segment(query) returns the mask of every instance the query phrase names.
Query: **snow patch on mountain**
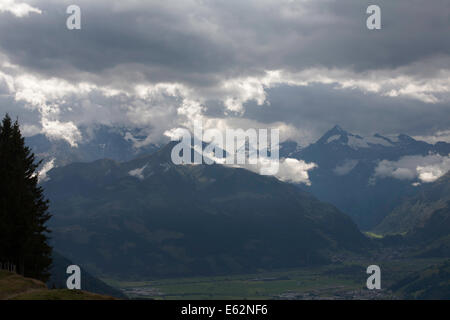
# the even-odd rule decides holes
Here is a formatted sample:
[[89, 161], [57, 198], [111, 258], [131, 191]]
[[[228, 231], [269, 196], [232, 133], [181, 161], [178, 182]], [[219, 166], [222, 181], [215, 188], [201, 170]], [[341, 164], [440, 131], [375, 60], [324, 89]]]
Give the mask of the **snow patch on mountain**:
[[337, 166], [336, 167], [333, 171], [336, 175], [340, 176], [345, 175], [351, 172], [356, 166], [359, 162], [358, 160], [350, 159], [348, 159], [341, 164]]
[[392, 143], [394, 144], [400, 142], [400, 140], [399, 135], [387, 134], [389, 135], [386, 135], [382, 136], [387, 139]]
[[348, 140], [347, 145], [352, 148], [354, 149], [363, 148], [368, 148], [369, 146], [369, 144], [361, 137], [360, 136], [348, 135]]
[[336, 140], [340, 139], [342, 137], [339, 135], [334, 135], [328, 138], [326, 143], [329, 143]]
[[389, 147], [393, 147], [395, 144], [388, 138], [382, 136], [378, 134], [368, 137], [364, 137], [347, 132], [338, 126], [336, 126], [331, 130], [321, 139], [322, 143], [328, 144], [334, 142], [349, 146], [351, 148], [356, 150], [362, 148], [369, 148], [375, 145]]
[[371, 137], [365, 137], [364, 139], [367, 143], [368, 144], [380, 145], [388, 147], [393, 147], [394, 145], [393, 143], [389, 141], [390, 140], [379, 135], [375, 135]]
[[363, 148], [368, 148], [374, 145], [379, 145], [387, 147], [393, 147], [394, 145], [395, 144], [391, 143], [386, 139], [384, 139], [380, 136], [375, 135], [371, 137], [363, 137], [355, 135], [349, 134], [348, 136], [348, 140], [347, 145], [354, 149]]
[[139, 168], [137, 168], [128, 172], [130, 176], [136, 177], [137, 178], [141, 180], [143, 180], [145, 178], [143, 173], [148, 164], [145, 164], [143, 167]]

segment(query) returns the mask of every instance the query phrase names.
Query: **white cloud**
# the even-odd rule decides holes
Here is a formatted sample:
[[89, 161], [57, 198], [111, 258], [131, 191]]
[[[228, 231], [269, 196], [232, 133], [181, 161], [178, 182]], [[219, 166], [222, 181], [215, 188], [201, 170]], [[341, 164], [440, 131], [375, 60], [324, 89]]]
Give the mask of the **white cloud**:
[[[293, 183], [311, 185], [311, 182], [309, 178], [309, 171], [317, 167], [316, 163], [307, 163], [304, 161], [291, 158], [282, 159], [276, 160], [277, 159], [264, 158], [260, 157], [256, 165], [249, 164], [241, 165], [231, 165], [234, 167], [238, 167], [246, 169], [259, 174], [263, 171], [270, 173], [274, 172], [273, 176], [282, 181], [287, 182]], [[223, 163], [220, 158], [216, 161], [218, 163]], [[278, 171], [273, 169], [278, 168]]]
[[73, 122], [61, 122], [57, 120], [53, 121], [44, 120], [42, 123], [43, 129], [43, 133], [47, 135], [50, 139], [62, 139], [66, 141], [73, 147], [77, 147], [78, 143], [81, 139], [81, 134], [77, 127], [75, 126]]
[[240, 78], [227, 80], [222, 83], [223, 95], [222, 99], [226, 107], [229, 111], [241, 113], [243, 112], [243, 104], [247, 102], [252, 100], [256, 101], [259, 106], [263, 105], [266, 101], [266, 94], [264, 85], [260, 79], [253, 77], [249, 77], [247, 78]]
[[52, 158], [52, 159], [45, 163], [41, 169], [38, 173], [38, 179], [39, 183], [44, 182], [49, 180], [48, 176], [47, 175], [48, 172], [55, 167], [54, 162], [55, 162], [55, 158]]
[[381, 178], [392, 177], [401, 180], [418, 180], [423, 183], [433, 182], [445, 174], [450, 170], [450, 154], [447, 156], [442, 156], [438, 154], [432, 154], [425, 156], [418, 155], [412, 156], [405, 156], [396, 161], [381, 160], [375, 169], [374, 178]]
[[414, 136], [413, 138], [417, 140], [421, 140], [427, 142], [431, 144], [434, 144], [438, 142], [445, 142], [450, 143], [450, 130], [441, 130], [443, 131], [438, 131], [434, 134], [433, 135], [421, 136]]
[[43, 14], [42, 13], [40, 9], [33, 7], [26, 3], [22, 2], [17, 2], [14, 0], [0, 0], [0, 12], [9, 12], [19, 18], [27, 16], [31, 13]]
[[448, 157], [443, 159], [441, 163], [425, 165], [423, 166], [417, 166], [416, 170], [417, 170], [419, 180], [425, 183], [433, 182], [435, 181], [445, 174], [450, 170], [450, 157]]
[[190, 106], [194, 102], [198, 104], [193, 108], [184, 106], [182, 113], [186, 115], [197, 115], [205, 110], [205, 101], [217, 99], [223, 103], [227, 111], [241, 115], [245, 112], [245, 104], [251, 101], [255, 101], [260, 106], [271, 104], [267, 99], [267, 90], [284, 85], [305, 87], [317, 84], [334, 85], [335, 90], [357, 90], [367, 93], [373, 93], [392, 98], [407, 98], [431, 104], [450, 101], [450, 70], [442, 70], [430, 78], [425, 78], [420, 74], [416, 75], [408, 70], [415, 66], [410, 66], [389, 70], [378, 70], [359, 73], [343, 69], [331, 69], [320, 67], [309, 68], [296, 72], [290, 72], [282, 69], [266, 71], [259, 76], [254, 76], [230, 78], [224, 80], [213, 87], [189, 87], [173, 84], [172, 95], [184, 96], [185, 99], [190, 101]]
[[307, 185], [311, 185], [308, 172], [318, 166], [314, 163], [306, 163], [306, 161], [289, 158], [281, 159], [280, 161], [278, 173], [275, 175], [279, 180], [288, 182], [297, 183], [303, 183]]
[[180, 128], [172, 128], [174, 129], [166, 130], [164, 133], [164, 135], [168, 137], [171, 141], [177, 141], [181, 139], [185, 130], [186, 129]]
[[259, 78], [248, 78], [247, 82], [251, 81], [252, 85], [247, 87], [254, 88], [260, 86], [258, 90], [249, 90], [260, 94], [246, 95], [254, 99], [258, 98], [261, 105], [266, 97], [260, 93], [261, 88], [270, 88], [285, 84], [293, 86], [308, 86], [316, 83], [323, 84], [334, 84], [336, 89], [357, 89], [365, 92], [376, 93], [383, 96], [394, 97], [404, 97], [432, 104], [444, 101], [450, 101], [450, 70], [446, 69], [440, 70], [430, 77], [425, 77], [421, 74], [415, 74], [410, 71], [418, 66], [415, 65], [410, 65], [390, 70], [382, 69], [359, 73], [344, 69], [332, 69], [320, 67], [307, 68], [298, 72], [291, 72], [284, 70], [276, 70], [266, 71], [265, 75]]
[[311, 185], [308, 172], [313, 169], [319, 167], [314, 163], [306, 163], [305, 161], [291, 158], [286, 158], [278, 159], [266, 157], [260, 155], [257, 159], [257, 164], [252, 164], [248, 163], [242, 164], [236, 164], [230, 165], [225, 163], [225, 158], [216, 158], [213, 153], [205, 155], [217, 164], [221, 164], [226, 166], [243, 168], [250, 171], [260, 174], [271, 175], [282, 181], [286, 182]]

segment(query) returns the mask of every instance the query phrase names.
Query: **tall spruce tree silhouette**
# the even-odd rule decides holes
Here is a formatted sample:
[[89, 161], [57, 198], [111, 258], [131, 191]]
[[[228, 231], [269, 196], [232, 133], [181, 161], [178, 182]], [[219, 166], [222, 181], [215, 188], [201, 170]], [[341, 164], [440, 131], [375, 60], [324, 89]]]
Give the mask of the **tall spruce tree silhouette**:
[[43, 189], [38, 184], [38, 176], [37, 169], [41, 162], [36, 162], [34, 154], [25, 145], [24, 139], [21, 134], [18, 121], [13, 122], [7, 114], [0, 125], [0, 261], [4, 264], [14, 264], [18, 273], [30, 277], [46, 281], [49, 276], [49, 269], [51, 262], [52, 249], [48, 243], [50, 230], [45, 226], [51, 216], [48, 211], [48, 203], [43, 194]]

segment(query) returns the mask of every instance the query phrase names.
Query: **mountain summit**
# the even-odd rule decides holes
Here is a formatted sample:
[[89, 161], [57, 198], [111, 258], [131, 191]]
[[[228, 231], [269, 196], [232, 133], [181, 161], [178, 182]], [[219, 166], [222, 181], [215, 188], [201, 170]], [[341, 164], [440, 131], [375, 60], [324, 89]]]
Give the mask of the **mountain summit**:
[[347, 132], [344, 130], [338, 125], [335, 126], [324, 134], [316, 143], [320, 144], [324, 144], [328, 143], [334, 140], [337, 140], [341, 138], [346, 137], [348, 136], [348, 132]]
[[326, 144], [334, 145], [339, 144], [339, 145], [348, 147], [355, 150], [362, 148], [377, 148], [377, 152], [380, 147], [393, 148], [406, 143], [416, 143], [421, 144], [421, 143], [408, 136], [403, 134], [389, 138], [381, 135], [377, 133], [372, 136], [368, 137], [362, 137], [362, 136], [350, 133], [341, 128], [341, 127], [337, 125], [331, 129], [324, 134], [321, 138], [317, 140], [316, 145], [328, 145]]

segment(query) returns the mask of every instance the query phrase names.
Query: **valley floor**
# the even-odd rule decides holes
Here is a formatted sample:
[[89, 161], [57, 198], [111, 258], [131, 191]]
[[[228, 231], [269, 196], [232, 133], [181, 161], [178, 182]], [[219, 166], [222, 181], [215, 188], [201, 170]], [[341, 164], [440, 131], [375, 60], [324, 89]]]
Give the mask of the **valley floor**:
[[[434, 265], [442, 263], [445, 259], [395, 259], [387, 261], [374, 261], [356, 260], [327, 266], [310, 268], [302, 268], [272, 272], [263, 272], [256, 274], [248, 274], [228, 276], [204, 277], [170, 279], [143, 281], [121, 281], [114, 279], [102, 279], [107, 283], [120, 289], [132, 299], [183, 300], [191, 299], [195, 300], [216, 299], [222, 300], [235, 299], [335, 299], [402, 299], [401, 293], [388, 290], [394, 283], [414, 273]], [[367, 290], [366, 281], [369, 276], [366, 272], [367, 267], [373, 264], [380, 265], [382, 290]]]

